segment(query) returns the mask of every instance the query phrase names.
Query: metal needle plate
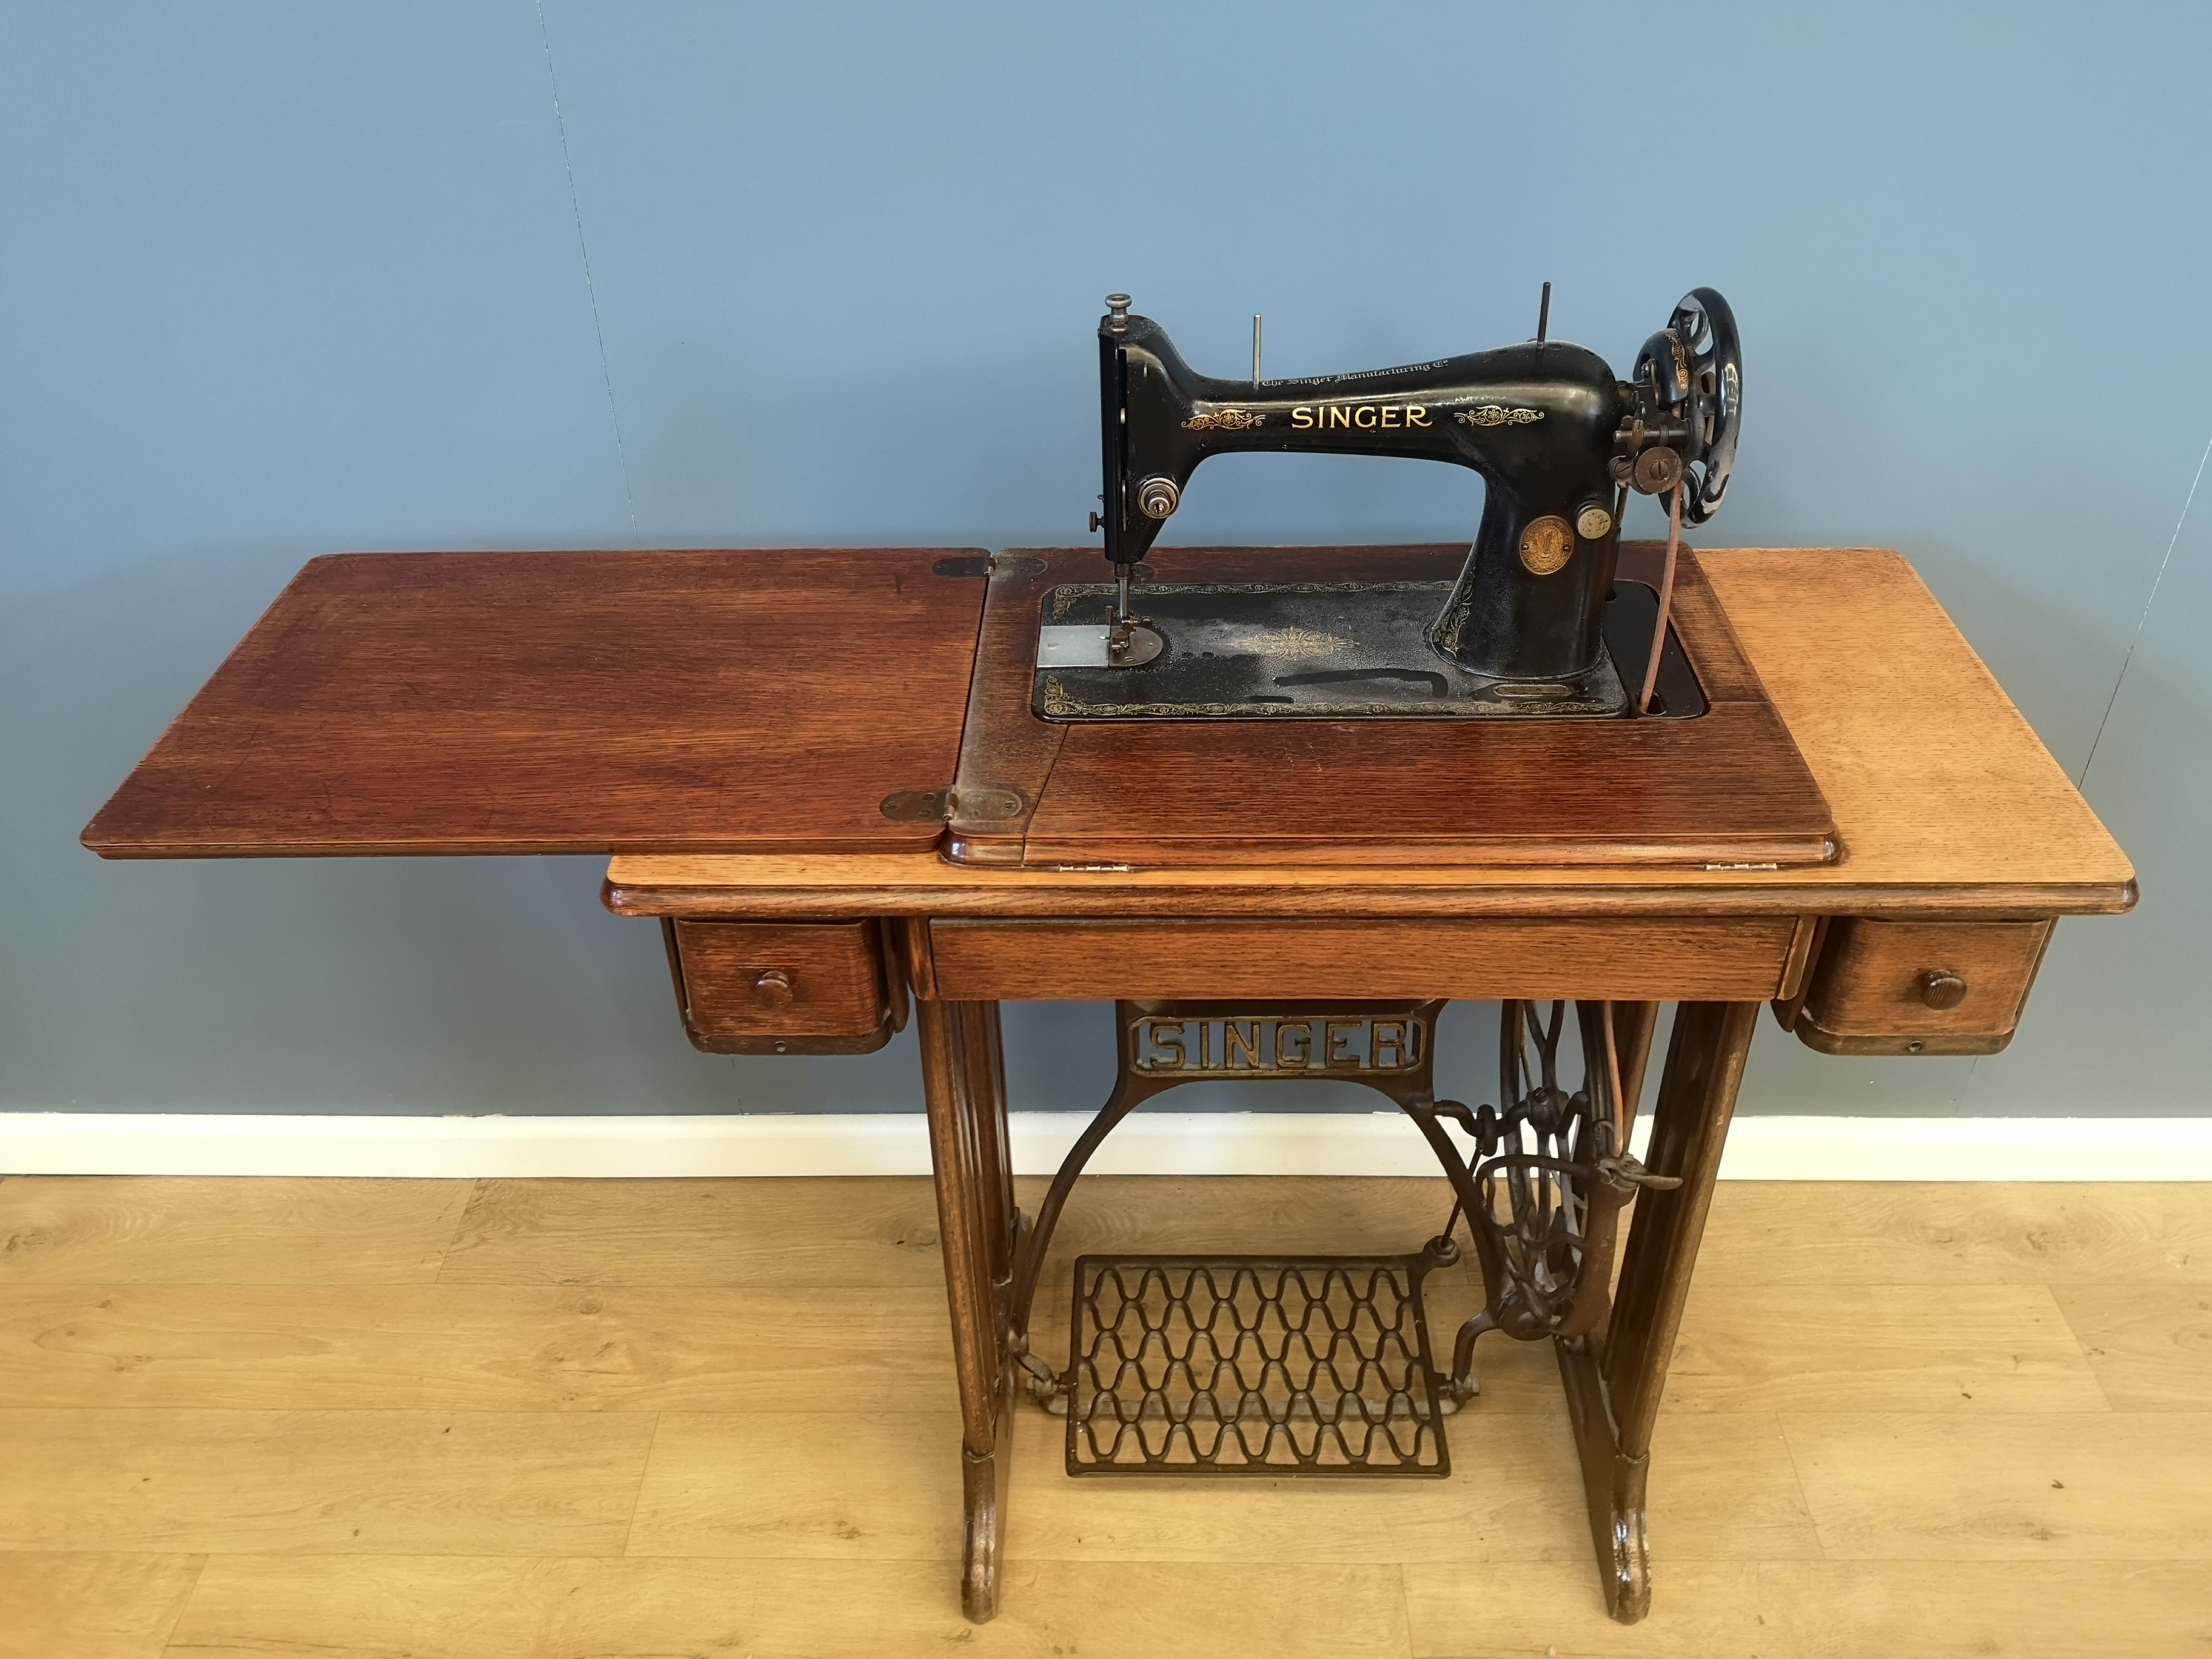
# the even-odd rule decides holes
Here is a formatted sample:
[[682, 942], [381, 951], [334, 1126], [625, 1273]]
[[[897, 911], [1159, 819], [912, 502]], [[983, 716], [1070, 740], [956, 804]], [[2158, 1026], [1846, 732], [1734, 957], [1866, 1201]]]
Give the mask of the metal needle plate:
[[1048, 624], [1040, 628], [1037, 662], [1038, 669], [1138, 667], [1160, 656], [1164, 645], [1159, 635], [1146, 626], [1132, 629], [1123, 655], [1117, 660], [1110, 650], [1111, 625], [1103, 624]]

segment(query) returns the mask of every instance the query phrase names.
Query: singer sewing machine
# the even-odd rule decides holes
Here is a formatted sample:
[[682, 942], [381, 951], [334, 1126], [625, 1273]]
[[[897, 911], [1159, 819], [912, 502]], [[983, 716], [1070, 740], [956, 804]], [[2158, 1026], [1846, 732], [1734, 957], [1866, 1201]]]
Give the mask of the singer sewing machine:
[[[1694, 289], [1642, 349], [1626, 383], [1588, 349], [1547, 339], [1551, 285], [1546, 284], [1536, 337], [1527, 344], [1393, 368], [1291, 380], [1262, 380], [1256, 317], [1253, 377], [1248, 385], [1195, 375], [1159, 326], [1113, 294], [1098, 331], [1104, 514], [1091, 515], [1116, 576], [1110, 593], [1057, 591], [1040, 639], [1038, 712], [1048, 718], [1619, 716], [1632, 703], [1601, 626], [1612, 592], [1621, 514], [1630, 489], [1675, 501], [1675, 523], [1704, 524], [1721, 505], [1734, 464], [1741, 409], [1741, 354], [1732, 311], [1713, 289]], [[1442, 598], [1400, 582], [1156, 586], [1143, 599], [1161, 625], [1136, 614], [1132, 580], [1201, 462], [1218, 454], [1260, 451], [1378, 455], [1446, 461], [1477, 470], [1488, 484], [1481, 521], [1465, 564]], [[1634, 706], [1650, 713], [1658, 660], [1653, 651]], [[1103, 606], [1103, 623], [1074, 621]]]
[[[863, 1053], [915, 1021], [961, 1403], [962, 1604], [978, 1620], [997, 1609], [1016, 1399], [1052, 1411], [1070, 1475], [1447, 1475], [1449, 1425], [1480, 1449], [1476, 1345], [1489, 1332], [1554, 1349], [1607, 1610], [1633, 1622], [1651, 1596], [1645, 1498], [1651, 1437], [1744, 1061], [1762, 1004], [1811, 1047], [1848, 1054], [1991, 1054], [2009, 1041], [2057, 917], [2129, 908], [2132, 869], [1905, 562], [1878, 549], [1696, 553], [1679, 540], [1721, 504], [1736, 453], [1742, 364], [1728, 306], [1698, 289], [1645, 344], [1625, 382], [1589, 350], [1544, 338], [1395, 369], [1279, 381], [1204, 379], [1117, 295], [1100, 327], [1105, 553], [1094, 547], [339, 556], [310, 562], [83, 833], [105, 857], [608, 852], [607, 908], [659, 922], [684, 1033], [713, 1054]], [[1186, 1082], [1360, 1084], [1397, 1105], [1437, 1158], [1452, 1213], [1408, 1218], [1405, 1255], [1048, 1258], [1086, 1162], [1127, 1112]], [[1157, 540], [1205, 459], [1251, 448], [1424, 456], [1477, 469], [1488, 488], [1473, 546], [1176, 548]], [[1024, 998], [1115, 1004], [1115, 1087], [1030, 1217], [1015, 1202], [998, 1006]], [[1496, 1102], [1437, 1097], [1437, 1014], [1454, 998], [1500, 1005]], [[1431, 1341], [1422, 1286], [1451, 1281], [1475, 1304], [1449, 1345]], [[1623, 503], [1639, 490], [1668, 503], [1667, 542], [1622, 543]], [[1654, 1100], [1642, 1103], [1662, 1000], [1677, 1005]], [[1047, 1359], [1054, 1302], [1068, 1310], [1065, 1364]]]
[[[1548, 338], [1549, 283], [1531, 342], [1394, 368], [1292, 380], [1262, 379], [1257, 319], [1249, 381], [1196, 375], [1157, 325], [1113, 294], [1098, 328], [1103, 535], [1112, 580], [1085, 580], [1092, 556], [1079, 549], [1014, 550], [975, 568], [991, 581], [956, 787], [902, 795], [902, 810], [945, 813], [955, 862], [1036, 865], [1231, 862], [1261, 852], [1304, 860], [1376, 856], [1377, 799], [1400, 804], [1407, 856], [1486, 863], [1794, 864], [1832, 860], [1838, 845], [1826, 805], [1679, 544], [1680, 527], [1711, 519], [1729, 485], [1741, 420], [1742, 357], [1733, 313], [1713, 289], [1693, 289], [1642, 347], [1626, 382], [1591, 350]], [[1481, 520], [1469, 547], [1214, 549], [1155, 545], [1203, 460], [1250, 451], [1368, 454], [1440, 460], [1478, 471], [1486, 483]], [[1620, 542], [1622, 512], [1632, 491], [1668, 501], [1671, 536], [1664, 547]], [[1280, 775], [1316, 765], [1320, 787], [1228, 790], [1223, 775]]]

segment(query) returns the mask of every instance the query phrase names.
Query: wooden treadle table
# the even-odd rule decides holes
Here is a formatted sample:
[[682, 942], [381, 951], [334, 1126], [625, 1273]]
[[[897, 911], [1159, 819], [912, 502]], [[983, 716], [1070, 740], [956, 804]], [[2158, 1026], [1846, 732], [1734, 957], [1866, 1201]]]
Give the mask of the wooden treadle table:
[[[1038, 717], [1030, 701], [1036, 611], [1053, 583], [1094, 579], [1057, 550], [895, 550], [341, 556], [309, 563], [83, 834], [105, 857], [607, 851], [606, 906], [661, 921], [686, 1034], [718, 1053], [865, 1052], [917, 1020], [963, 1415], [965, 1608], [978, 1620], [996, 1611], [1010, 1416], [1024, 1393], [1068, 1416], [1072, 1474], [1116, 1462], [1096, 1431], [1115, 1384], [1079, 1353], [1060, 1374], [1029, 1350], [1029, 1310], [1046, 1240], [1090, 1150], [1141, 1098], [1195, 1076], [1349, 1077], [1396, 1099], [1439, 1149], [1481, 1252], [1498, 1329], [1556, 1346], [1607, 1607], [1629, 1622], [1650, 1603], [1644, 1498], [1652, 1426], [1759, 1006], [1825, 1053], [1989, 1054], [2009, 1040], [2058, 916], [2124, 912], [2136, 896], [2130, 865], [1904, 560], [1883, 550], [1735, 550], [1686, 556], [1674, 620], [1710, 708], [1698, 718], [1644, 721], [1356, 720], [1067, 724]], [[1500, 1000], [1514, 1054], [1523, 1020], [1551, 1066], [1536, 999], [1573, 1004], [1590, 1060], [1582, 1132], [1621, 1133], [1637, 1112], [1659, 1004], [1678, 1004], [1640, 1165], [1617, 1137], [1474, 1168], [1464, 1145], [1512, 1153], [1548, 1108], [1533, 1073], [1518, 1130], [1432, 1097], [1432, 1015], [1446, 999]], [[1120, 1083], [1036, 1217], [1017, 1211], [1010, 1178], [998, 1005], [1042, 997], [1118, 1002]], [[1245, 1472], [1346, 1473], [1400, 1426], [1431, 1449], [1449, 1421], [1479, 1433], [1481, 1405], [1426, 1355], [1381, 1406], [1385, 1437], [1340, 1455], [1310, 1435], [1316, 1395], [1280, 1414]], [[1160, 571], [1358, 568], [1415, 580], [1464, 549], [1159, 550]], [[1133, 1472], [1196, 1473], [1155, 1448], [1194, 1444], [1194, 1419], [1156, 1389], [1109, 1425], [1146, 1449], [1120, 1460]], [[1364, 1271], [1402, 1287], [1458, 1247], [1443, 1241]], [[1187, 1321], [1209, 1264], [1152, 1267]], [[1273, 1319], [1312, 1262], [1269, 1265]], [[1614, 1209], [1626, 1218], [1615, 1290], [1604, 1293]], [[1442, 1472], [1401, 1445], [1393, 1474]], [[1201, 1461], [1233, 1449], [1213, 1418]]]

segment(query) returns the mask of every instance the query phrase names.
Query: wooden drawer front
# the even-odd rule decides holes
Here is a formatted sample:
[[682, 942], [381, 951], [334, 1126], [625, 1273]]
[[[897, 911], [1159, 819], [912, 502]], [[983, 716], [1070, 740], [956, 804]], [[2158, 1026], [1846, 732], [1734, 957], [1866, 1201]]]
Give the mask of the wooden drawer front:
[[1766, 918], [1625, 920], [1488, 918], [1443, 921], [933, 921], [930, 935], [938, 995], [955, 1000], [1273, 997], [1419, 998], [1580, 997], [1588, 999], [1758, 1000], [1776, 996], [1787, 979], [1798, 922]]
[[[1830, 926], [1796, 1029], [1808, 1044], [1824, 1052], [1854, 1054], [1990, 1054], [2002, 1049], [2010, 1039], [2055, 923], [2050, 920], [2010, 922], [1895, 921], [1838, 917]], [[1940, 982], [1945, 977], [1964, 981], [1965, 990], [1954, 1006], [1939, 1006], [1958, 988]]]
[[885, 1028], [890, 1009], [877, 926], [873, 921], [811, 924], [779, 924], [678, 920], [672, 932], [686, 1019], [696, 1042], [759, 1040], [773, 1052], [772, 1039], [862, 1038]]

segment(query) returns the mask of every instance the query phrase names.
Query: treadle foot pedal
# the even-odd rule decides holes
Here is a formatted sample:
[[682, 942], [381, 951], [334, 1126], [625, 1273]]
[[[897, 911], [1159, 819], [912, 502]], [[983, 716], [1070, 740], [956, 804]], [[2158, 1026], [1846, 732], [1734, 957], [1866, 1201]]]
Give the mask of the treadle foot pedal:
[[1450, 1465], [1420, 1285], [1437, 1257], [1085, 1256], [1075, 1262], [1066, 1462], [1069, 1474], [1445, 1477]]

